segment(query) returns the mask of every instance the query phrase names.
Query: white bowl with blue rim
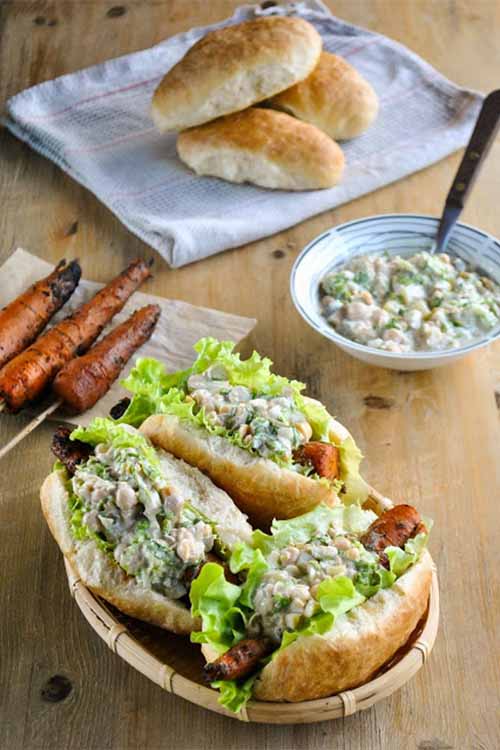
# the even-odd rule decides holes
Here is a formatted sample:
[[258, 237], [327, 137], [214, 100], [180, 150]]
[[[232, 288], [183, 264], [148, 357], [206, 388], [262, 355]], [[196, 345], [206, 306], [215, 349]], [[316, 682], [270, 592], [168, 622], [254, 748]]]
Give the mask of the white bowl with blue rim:
[[[306, 246], [298, 257], [292, 269], [290, 287], [292, 299], [299, 313], [312, 328], [352, 356], [370, 364], [392, 369], [409, 371], [430, 369], [450, 363], [486, 346], [500, 337], [500, 324], [481, 337], [455, 348], [436, 351], [420, 351], [404, 353], [387, 351], [354, 342], [337, 333], [321, 314], [319, 290], [321, 280], [327, 273], [337, 270], [358, 255], [387, 252], [391, 255], [408, 256], [423, 250], [430, 250], [436, 237], [439, 219], [429, 216], [413, 214], [389, 214], [368, 217], [343, 224], [325, 231]], [[450, 237], [446, 250], [450, 254], [458, 256], [478, 272], [487, 275], [500, 285], [500, 242], [487, 233], [465, 224], [457, 223]]]

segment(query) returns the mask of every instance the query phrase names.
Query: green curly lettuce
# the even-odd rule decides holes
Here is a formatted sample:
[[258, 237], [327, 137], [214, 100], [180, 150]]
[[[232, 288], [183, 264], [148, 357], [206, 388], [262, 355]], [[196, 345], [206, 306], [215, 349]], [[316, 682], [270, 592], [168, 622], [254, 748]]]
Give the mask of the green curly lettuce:
[[258, 676], [258, 672], [242, 682], [234, 680], [219, 680], [211, 683], [212, 687], [219, 689], [220, 693], [219, 703], [234, 713], [238, 713], [241, 709], [250, 699], [252, 695], [253, 685]]
[[340, 478], [344, 486], [344, 491], [342, 495], [342, 501], [345, 503], [356, 503], [361, 504], [367, 498], [370, 491], [370, 487], [360, 474], [360, 466], [363, 456], [353, 438], [350, 436], [339, 445], [340, 459]]
[[[246, 386], [255, 394], [272, 396], [281, 394], [286, 387], [291, 391], [297, 409], [304, 414], [313, 431], [312, 439], [330, 442], [329, 429], [332, 417], [321, 403], [303, 396], [304, 384], [271, 372], [272, 361], [254, 351], [248, 359], [244, 360], [234, 350], [234, 343], [207, 337], [199, 340], [194, 347], [197, 357], [190, 368], [173, 373], [167, 373], [164, 365], [155, 359], [139, 358], [130, 374], [121, 384], [133, 394], [131, 402], [118, 423], [138, 426], [151, 414], [170, 415], [204, 428], [209, 432], [223, 437], [244, 450], [253, 452], [252, 448], [245, 443], [238, 432], [233, 433], [220, 426], [215, 426], [207, 420], [203, 409], [199, 410], [192, 401], [186, 401], [188, 377], [193, 374], [200, 374], [215, 364], [223, 366], [232, 385]], [[343, 490], [343, 499], [347, 502], [357, 502], [361, 504], [368, 495], [369, 487], [360, 475], [359, 468], [362, 456], [351, 437], [340, 443], [340, 481], [319, 480], [329, 484], [336, 492]], [[292, 462], [277, 453], [270, 458], [281, 467], [294, 468]]]
[[415, 537], [407, 541], [403, 549], [392, 546], [387, 547], [384, 551], [389, 561], [390, 571], [397, 577], [401, 576], [407, 569], [417, 561], [427, 544], [428, 538], [428, 533], [420, 533]]
[[201, 618], [202, 624], [202, 631], [191, 633], [191, 642], [210, 644], [217, 652], [222, 653], [244, 637], [246, 622], [245, 613], [237, 604], [241, 594], [241, 586], [230, 583], [225, 579], [223, 567], [216, 563], [208, 563], [203, 566], [199, 575], [192, 583], [190, 591], [191, 609], [192, 616]]
[[157, 454], [146, 437], [137, 431], [125, 425], [120, 424], [109, 418], [96, 418], [86, 427], [80, 426], [73, 430], [70, 436], [71, 440], [78, 440], [93, 446], [100, 444], [106, 444], [111, 445], [115, 448], [134, 448], [153, 466], [158, 468], [160, 464]]

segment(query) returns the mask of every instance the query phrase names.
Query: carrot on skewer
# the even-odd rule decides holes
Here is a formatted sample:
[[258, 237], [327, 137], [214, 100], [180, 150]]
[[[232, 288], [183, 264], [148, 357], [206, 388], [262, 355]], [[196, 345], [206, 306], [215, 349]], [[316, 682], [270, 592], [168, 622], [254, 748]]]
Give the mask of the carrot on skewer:
[[66, 265], [66, 260], [61, 260], [52, 272], [46, 277], [39, 280], [0, 311], [0, 368], [22, 351], [37, 338], [53, 315], [61, 308], [73, 293], [79, 282], [81, 275], [81, 269], [79, 263], [75, 260]]
[[81, 357], [71, 360], [58, 373], [53, 384], [53, 391], [71, 412], [80, 413], [89, 409], [106, 393], [132, 355], [151, 336], [161, 313], [159, 305], [149, 305], [135, 312], [125, 322], [118, 326]]
[[150, 265], [142, 260], [136, 259], [124, 271], [94, 296], [91, 300], [40, 337], [34, 344], [11, 360], [0, 371], [0, 398], [5, 401], [10, 411], [15, 412], [41, 395], [45, 388], [54, 378], [57, 373], [72, 357], [87, 350], [99, 335], [104, 327], [123, 306], [134, 291], [150, 274]]

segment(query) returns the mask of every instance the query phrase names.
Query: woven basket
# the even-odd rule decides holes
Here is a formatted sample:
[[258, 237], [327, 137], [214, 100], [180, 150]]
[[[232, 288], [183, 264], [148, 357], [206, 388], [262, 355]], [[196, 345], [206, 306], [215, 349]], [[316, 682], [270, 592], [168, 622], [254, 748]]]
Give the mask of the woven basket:
[[[167, 691], [217, 713], [246, 722], [285, 724], [310, 723], [344, 717], [369, 707], [387, 697], [407, 682], [424, 664], [434, 644], [439, 623], [439, 594], [436, 570], [433, 564], [432, 584], [428, 610], [407, 643], [373, 679], [361, 686], [327, 698], [296, 703], [280, 703], [252, 701], [237, 715], [228, 711], [218, 703], [219, 693], [203, 684], [202, 668], [205, 663], [200, 650], [185, 637], [181, 637], [126, 616], [112, 607], [85, 587], [65, 559], [66, 570], [71, 593], [86, 619], [111, 650], [148, 678]], [[393, 504], [373, 491], [371, 499], [373, 507], [380, 510]]]

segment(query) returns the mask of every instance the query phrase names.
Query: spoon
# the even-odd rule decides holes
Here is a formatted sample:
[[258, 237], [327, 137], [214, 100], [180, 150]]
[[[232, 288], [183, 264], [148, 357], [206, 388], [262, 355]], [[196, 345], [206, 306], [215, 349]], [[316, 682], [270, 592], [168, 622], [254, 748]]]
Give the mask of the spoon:
[[494, 140], [500, 124], [500, 89], [492, 92], [485, 98], [470, 139], [446, 200], [435, 242], [430, 250], [431, 254], [444, 252], [451, 232], [462, 211], [476, 179]]

